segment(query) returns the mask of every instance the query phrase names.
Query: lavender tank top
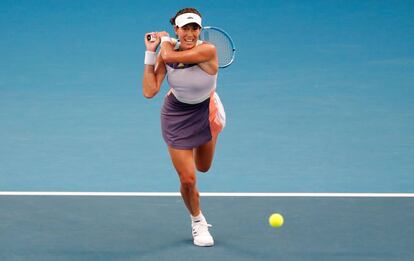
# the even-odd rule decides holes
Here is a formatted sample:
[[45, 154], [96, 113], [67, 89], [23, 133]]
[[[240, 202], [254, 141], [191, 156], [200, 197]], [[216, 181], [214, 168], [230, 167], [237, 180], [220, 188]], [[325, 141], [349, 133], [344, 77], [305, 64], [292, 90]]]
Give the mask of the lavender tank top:
[[[202, 102], [210, 97], [210, 93], [216, 88], [217, 78], [217, 74], [211, 75], [202, 70], [197, 64], [190, 64], [174, 63], [172, 64], [166, 64], [167, 72], [167, 80], [171, 88], [172, 92], [178, 101], [189, 104], [194, 104]], [[179, 43], [176, 43], [175, 49], [179, 49]], [[201, 44], [203, 41], [198, 41], [197, 45]]]

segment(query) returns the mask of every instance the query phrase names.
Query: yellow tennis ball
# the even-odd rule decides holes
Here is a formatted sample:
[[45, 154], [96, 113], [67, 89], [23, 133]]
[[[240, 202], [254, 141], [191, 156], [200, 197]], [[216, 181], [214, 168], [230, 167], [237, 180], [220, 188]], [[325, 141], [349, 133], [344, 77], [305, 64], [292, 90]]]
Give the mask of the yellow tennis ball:
[[281, 227], [283, 225], [284, 221], [284, 219], [282, 215], [278, 213], [273, 213], [269, 218], [269, 222], [270, 226], [275, 227]]

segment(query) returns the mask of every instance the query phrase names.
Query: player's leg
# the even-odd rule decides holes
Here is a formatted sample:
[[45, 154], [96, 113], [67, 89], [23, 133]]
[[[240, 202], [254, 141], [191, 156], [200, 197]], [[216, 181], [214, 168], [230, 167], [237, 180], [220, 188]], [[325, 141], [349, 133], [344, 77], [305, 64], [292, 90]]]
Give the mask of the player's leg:
[[194, 159], [197, 170], [201, 172], [207, 172], [210, 168], [211, 167], [214, 156], [215, 148], [217, 140], [217, 136], [215, 137], [214, 137], [208, 142], [204, 144], [199, 147], [194, 149]]
[[180, 150], [169, 147], [169, 151], [173, 164], [180, 178], [181, 188], [180, 187], [181, 194], [186, 206], [191, 214], [191, 219], [192, 233], [195, 245], [202, 246], [210, 246], [214, 245], [214, 241], [208, 230], [209, 225], [200, 210], [199, 203], [199, 193], [196, 184], [195, 165], [194, 163], [193, 150]]
[[186, 150], [176, 149], [169, 147], [169, 151], [171, 159], [175, 168], [180, 179], [180, 191], [184, 202], [187, 208], [192, 216], [196, 216], [200, 213], [199, 202], [199, 193], [196, 186], [196, 174], [193, 154], [193, 150]]
[[209, 108], [209, 118], [210, 130], [212, 138], [210, 141], [200, 146], [194, 150], [194, 157], [196, 168], [201, 172], [207, 172], [211, 167], [214, 156], [217, 139], [219, 134], [225, 126], [226, 117], [225, 113], [224, 108], [219, 97], [217, 93], [212, 92], [210, 97]]

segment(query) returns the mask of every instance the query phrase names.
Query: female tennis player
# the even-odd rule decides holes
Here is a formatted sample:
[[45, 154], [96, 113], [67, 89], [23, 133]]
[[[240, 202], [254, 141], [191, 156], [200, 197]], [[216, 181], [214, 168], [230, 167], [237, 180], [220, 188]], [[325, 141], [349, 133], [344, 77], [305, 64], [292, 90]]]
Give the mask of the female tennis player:
[[[211, 166], [215, 150], [218, 134], [225, 126], [225, 113], [220, 100], [215, 91], [218, 71], [218, 59], [215, 46], [207, 42], [200, 41], [199, 36], [202, 29], [202, 20], [201, 15], [195, 8], [186, 8], [179, 11], [170, 21], [178, 38], [179, 42], [173, 42], [167, 32], [150, 32], [145, 35], [145, 43], [146, 47], [143, 83], [143, 95], [147, 98], [152, 98], [157, 94], [166, 75], [170, 89], [164, 100], [163, 106], [161, 110], [161, 125], [163, 138], [168, 146], [168, 150], [173, 164], [178, 174], [181, 183], [180, 190], [183, 200], [191, 215], [192, 235], [196, 246], [214, 246], [214, 241], [208, 229], [212, 225], [208, 224], [200, 209], [199, 194], [196, 184], [196, 171], [207, 172]], [[155, 52], [159, 46], [158, 56]]]

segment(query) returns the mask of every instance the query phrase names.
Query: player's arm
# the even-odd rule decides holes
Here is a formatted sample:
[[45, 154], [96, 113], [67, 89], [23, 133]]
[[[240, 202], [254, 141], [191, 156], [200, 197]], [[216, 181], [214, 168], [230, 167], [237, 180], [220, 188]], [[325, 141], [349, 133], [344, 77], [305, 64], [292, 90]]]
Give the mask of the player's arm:
[[188, 50], [180, 51], [176, 51], [173, 49], [173, 45], [170, 41], [166, 41], [161, 44], [161, 48], [160, 53], [165, 63], [183, 63], [187, 64], [200, 63], [207, 62], [213, 60], [216, 55], [216, 50], [215, 46], [209, 43], [204, 43]]
[[156, 64], [154, 65], [145, 65], [144, 71], [143, 82], [142, 81], [143, 93], [144, 97], [149, 98], [151, 98], [155, 96], [159, 91], [166, 74], [166, 71], [165, 64], [160, 54], [157, 57]]
[[143, 95], [147, 98], [151, 98], [155, 96], [159, 91], [166, 74], [165, 64], [160, 54], [157, 57], [155, 52], [160, 42], [159, 38], [155, 42], [150, 42], [147, 38], [147, 33], [144, 40], [148, 54], [146, 52], [144, 72], [142, 86]]

